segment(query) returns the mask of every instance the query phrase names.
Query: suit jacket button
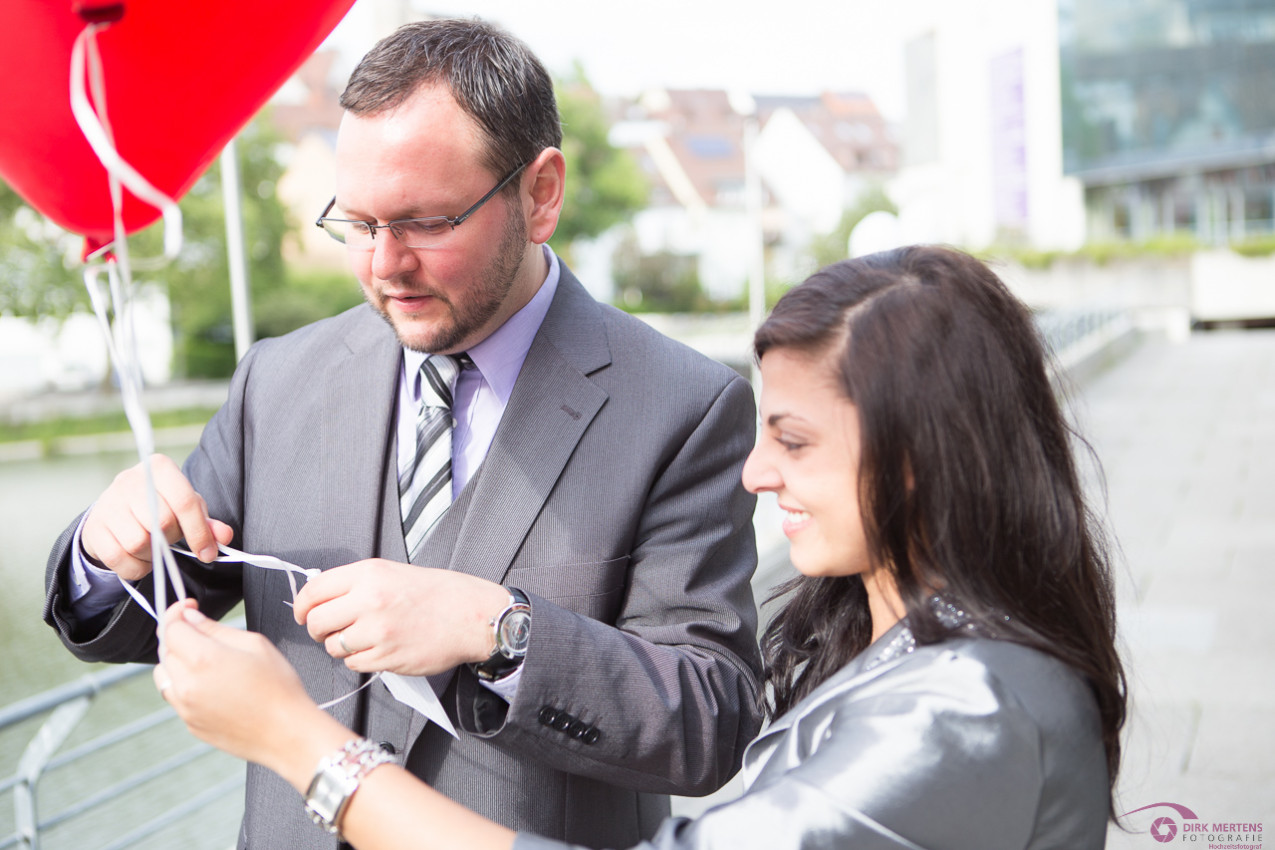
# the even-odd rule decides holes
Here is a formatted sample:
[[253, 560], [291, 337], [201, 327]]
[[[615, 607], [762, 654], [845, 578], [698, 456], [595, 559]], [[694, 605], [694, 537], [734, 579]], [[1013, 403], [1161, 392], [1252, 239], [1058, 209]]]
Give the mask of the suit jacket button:
[[397, 751], [396, 747], [391, 742], [385, 741], [381, 741], [378, 746], [385, 752], [390, 755], [395, 755]]
[[573, 738], [578, 739], [582, 739], [586, 731], [589, 727], [581, 721], [577, 720], [571, 724], [566, 733]]
[[582, 737], [582, 741], [587, 745], [593, 745], [600, 739], [600, 731], [595, 727], [588, 727]]
[[559, 713], [553, 726], [557, 731], [565, 732], [569, 729], [572, 723], [577, 719], [565, 711]]
[[550, 706], [546, 705], [541, 708], [537, 718], [541, 724], [546, 726], [553, 727], [558, 717], [558, 712]]

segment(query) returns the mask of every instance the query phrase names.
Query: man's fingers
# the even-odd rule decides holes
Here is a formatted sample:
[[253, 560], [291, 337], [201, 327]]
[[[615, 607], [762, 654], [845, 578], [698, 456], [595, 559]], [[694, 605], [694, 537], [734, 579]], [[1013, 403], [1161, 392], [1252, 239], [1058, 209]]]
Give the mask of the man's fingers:
[[149, 560], [149, 526], [141, 523], [135, 515], [133, 507], [128, 501], [104, 497], [92, 507], [86, 520], [82, 537], [82, 545], [89, 556], [113, 568], [115, 561], [125, 554]]
[[97, 544], [94, 550], [90, 550], [87, 544], [84, 544], [86, 553], [125, 580], [137, 581], [149, 574], [152, 568], [148, 546], [135, 554], [111, 532], [110, 528], [101, 528], [97, 536]]
[[89, 513], [81, 540], [86, 555], [129, 579], [139, 578], [150, 572], [152, 530], [158, 528], [167, 542], [171, 543], [183, 538], [201, 560], [210, 562], [217, 557], [217, 544], [233, 540], [233, 530], [224, 523], [213, 524], [208, 516], [206, 502], [194, 489], [173, 460], [157, 453], [150, 458], [151, 477], [157, 497], [155, 502], [156, 516], [147, 491], [147, 474], [144, 464], [139, 464], [119, 474]]
[[[323, 602], [306, 612], [305, 626], [312, 639], [325, 644], [355, 623], [359, 617], [359, 609], [344, 596]], [[353, 644], [348, 644], [348, 649], [345, 655], [358, 650]]]
[[154, 477], [161, 504], [160, 511], [164, 529], [169, 542], [184, 538], [188, 546], [202, 561], [210, 562], [217, 557], [217, 540], [213, 532], [204, 500], [171, 460], [164, 458], [164, 464], [156, 461], [154, 467]]
[[228, 545], [234, 540], [234, 532], [233, 528], [224, 522], [216, 519], [210, 519], [210, 524], [213, 535], [219, 544]]
[[[351, 564], [326, 570], [316, 576], [309, 578], [297, 595], [294, 604], [294, 618], [298, 624], [308, 625], [311, 612], [319, 606], [345, 595], [351, 587]], [[342, 626], [332, 626], [316, 634], [311, 630], [312, 637], [319, 640], [329, 632]]]
[[[139, 498], [127, 504], [129, 514], [127, 519], [112, 527], [119, 529], [121, 542], [127, 545], [132, 552], [139, 557], [145, 552], [149, 556], [150, 549], [151, 533], [154, 523], [147, 498], [142, 494]], [[159, 527], [164, 533], [165, 538], [170, 543], [180, 539], [179, 528], [176, 516], [166, 503], [161, 492], [157, 501]]]

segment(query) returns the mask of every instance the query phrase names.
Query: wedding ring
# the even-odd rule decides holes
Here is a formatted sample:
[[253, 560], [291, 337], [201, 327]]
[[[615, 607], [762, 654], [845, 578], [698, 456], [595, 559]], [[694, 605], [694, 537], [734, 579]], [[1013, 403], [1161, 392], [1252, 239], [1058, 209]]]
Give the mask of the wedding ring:
[[355, 653], [346, 643], [344, 639], [344, 629], [338, 632], [338, 643], [347, 656]]

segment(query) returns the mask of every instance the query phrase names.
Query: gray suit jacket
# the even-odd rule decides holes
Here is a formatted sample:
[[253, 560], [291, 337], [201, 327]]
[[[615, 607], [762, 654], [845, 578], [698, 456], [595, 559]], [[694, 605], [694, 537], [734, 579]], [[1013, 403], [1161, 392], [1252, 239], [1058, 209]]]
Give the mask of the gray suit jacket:
[[[919, 648], [901, 623], [767, 729], [747, 750], [743, 771], [747, 792], [738, 800], [715, 807], [695, 821], [669, 820], [644, 850], [1100, 850], [1105, 844], [1108, 807], [1107, 769], [1096, 702], [1084, 679], [1052, 657], [1018, 644], [981, 638], [961, 638]], [[520, 833], [513, 850], [565, 850], [560, 843]]]
[[[466, 667], [439, 683], [462, 736], [457, 742], [391, 698], [379, 683], [331, 710], [337, 718], [402, 755], [410, 769], [443, 792], [501, 823], [591, 846], [628, 845], [650, 834], [667, 810], [667, 794], [707, 794], [731, 777], [758, 726], [756, 611], [749, 584], [757, 557], [750, 523], [754, 500], [739, 485], [740, 469], [753, 441], [755, 418], [751, 389], [734, 372], [594, 301], [565, 267], [554, 301], [531, 348], [487, 458], [430, 537], [418, 563], [460, 570], [525, 590], [532, 600], [534, 629], [517, 696], [510, 706], [484, 690]], [[236, 528], [236, 547], [323, 569], [374, 556], [406, 561], [394, 483], [394, 416], [401, 349], [385, 321], [365, 306], [253, 347], [236, 372], [227, 403], [212, 419], [184, 469], [214, 516]], [[270, 636], [292, 662], [316, 701], [351, 692], [361, 682], [292, 621], [286, 577], [277, 571], [183, 566], [188, 586], [206, 612], [219, 617], [243, 599], [249, 628]], [[154, 623], [132, 602], [120, 603], [104, 626], [77, 624], [68, 612], [63, 590], [70, 531], [51, 553], [45, 615], [77, 657], [116, 662], [155, 659]], [[304, 848], [334, 846], [306, 817], [296, 792], [268, 771], [250, 765], [242, 846]]]

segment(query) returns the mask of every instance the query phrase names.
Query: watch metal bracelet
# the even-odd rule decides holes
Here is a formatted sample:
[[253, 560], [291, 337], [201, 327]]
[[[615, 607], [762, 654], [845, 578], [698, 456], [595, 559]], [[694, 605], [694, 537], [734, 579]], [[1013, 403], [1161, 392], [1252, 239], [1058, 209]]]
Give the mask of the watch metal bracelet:
[[305, 798], [306, 811], [314, 822], [330, 834], [339, 835], [341, 821], [350, 800], [365, 776], [380, 764], [396, 761], [391, 755], [377, 745], [364, 738], [352, 738], [343, 748], [321, 760], [308, 788]]

